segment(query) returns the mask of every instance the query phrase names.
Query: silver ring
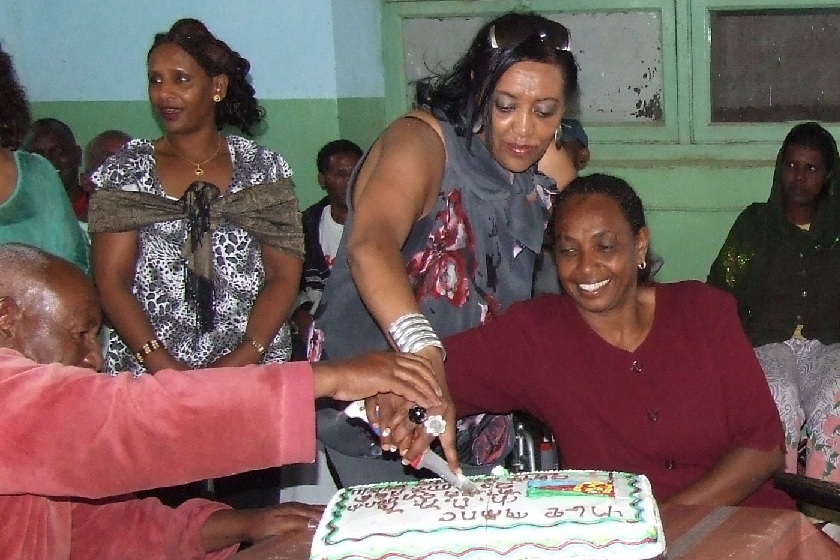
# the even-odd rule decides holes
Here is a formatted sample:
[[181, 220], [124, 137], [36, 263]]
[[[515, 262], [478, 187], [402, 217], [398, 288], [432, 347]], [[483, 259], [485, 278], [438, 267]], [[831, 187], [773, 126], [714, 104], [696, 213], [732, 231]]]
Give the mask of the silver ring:
[[429, 415], [423, 423], [426, 432], [433, 437], [438, 437], [445, 433], [447, 424], [445, 419], [440, 415]]
[[318, 522], [315, 521], [310, 519], [309, 521], [308, 519], [307, 528], [310, 529], [316, 529], [318, 525]]

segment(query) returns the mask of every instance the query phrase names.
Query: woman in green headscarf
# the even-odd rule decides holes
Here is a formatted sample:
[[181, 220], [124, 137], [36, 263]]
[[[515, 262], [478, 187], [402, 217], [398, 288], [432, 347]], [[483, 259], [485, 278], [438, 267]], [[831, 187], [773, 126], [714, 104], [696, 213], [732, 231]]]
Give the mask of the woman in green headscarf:
[[708, 282], [730, 292], [737, 298], [741, 321], [761, 363], [780, 413], [786, 432], [786, 469], [792, 473], [797, 471], [797, 450], [801, 437], [805, 438], [805, 475], [840, 482], [838, 443], [840, 428], [840, 189], [840, 159], [834, 137], [818, 123], [809, 122], [794, 126], [786, 137], [778, 154], [771, 192], [767, 203], [753, 203], [739, 215], [709, 273]]

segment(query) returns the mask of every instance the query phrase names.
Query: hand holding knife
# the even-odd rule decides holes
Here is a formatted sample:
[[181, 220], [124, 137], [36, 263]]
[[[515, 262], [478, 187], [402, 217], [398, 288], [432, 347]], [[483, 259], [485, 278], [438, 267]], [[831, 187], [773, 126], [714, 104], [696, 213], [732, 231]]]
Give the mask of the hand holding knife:
[[[477, 495], [480, 491], [478, 486], [461, 473], [454, 473], [445, 460], [429, 448], [425, 453], [410, 463], [413, 468], [418, 469], [426, 468], [433, 472], [467, 495]], [[408, 416], [410, 420], [416, 424], [421, 424], [425, 426], [427, 433], [436, 437], [441, 435], [446, 430], [446, 421], [439, 415], [428, 415], [424, 407], [416, 406], [409, 410]], [[354, 401], [344, 411], [349, 417], [358, 418], [370, 424], [365, 410], [363, 401]]]

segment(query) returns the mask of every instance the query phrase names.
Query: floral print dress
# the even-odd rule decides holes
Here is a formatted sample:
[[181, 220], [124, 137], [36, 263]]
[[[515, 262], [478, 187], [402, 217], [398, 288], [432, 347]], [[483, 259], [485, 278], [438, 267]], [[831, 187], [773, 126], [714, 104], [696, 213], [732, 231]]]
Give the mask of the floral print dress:
[[[447, 159], [441, 191], [431, 212], [413, 226], [402, 251], [406, 270], [421, 310], [441, 338], [485, 323], [506, 310], [512, 303], [530, 298], [536, 258], [540, 251], [545, 227], [549, 216], [550, 196], [555, 187], [554, 181], [532, 169], [514, 175], [502, 168], [478, 139], [473, 139], [469, 148], [448, 122], [442, 122]], [[351, 206], [340, 247], [320, 304], [310, 342], [310, 360], [343, 358], [370, 350], [389, 348], [387, 340], [365, 307], [351, 277], [346, 255], [346, 235], [352, 230], [354, 214]], [[493, 461], [495, 449], [473, 449], [473, 460], [482, 465]]]

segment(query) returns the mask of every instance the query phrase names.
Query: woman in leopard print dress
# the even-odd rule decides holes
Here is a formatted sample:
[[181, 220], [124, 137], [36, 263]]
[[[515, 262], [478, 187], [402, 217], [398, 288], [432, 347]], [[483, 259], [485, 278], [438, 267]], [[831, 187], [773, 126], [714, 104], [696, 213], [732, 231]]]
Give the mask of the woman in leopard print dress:
[[[302, 244], [277, 247], [260, 242], [252, 232], [229, 221], [214, 219], [210, 227], [211, 325], [202, 320], [202, 303], [191, 299], [185, 281], [188, 264], [182, 253], [192, 223], [182, 216], [128, 230], [93, 233], [93, 272], [107, 316], [112, 326], [105, 366], [108, 372], [132, 371], [137, 375], [168, 369], [232, 366], [289, 359], [291, 350], [290, 330], [285, 321], [296, 297], [302, 263]], [[98, 191], [145, 193], [170, 200], [182, 200], [190, 185], [200, 180], [217, 186], [223, 200], [247, 189], [275, 187], [277, 197], [298, 206], [287, 180], [292, 171], [280, 155], [240, 136], [221, 136], [223, 126], [236, 126], [246, 134], [264, 117], [264, 110], [258, 105], [251, 85], [246, 80], [250, 63], [210, 33], [200, 21], [189, 19], [177, 21], [167, 33], [158, 34], [148, 55], [149, 99], [165, 134], [156, 140], [134, 139], [110, 159], [92, 176]], [[92, 232], [98, 228], [92, 217]]]

